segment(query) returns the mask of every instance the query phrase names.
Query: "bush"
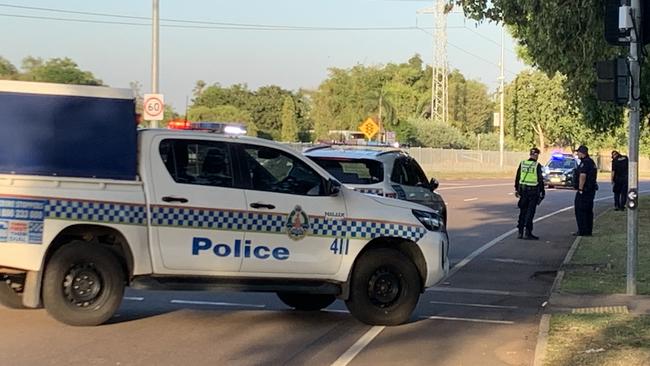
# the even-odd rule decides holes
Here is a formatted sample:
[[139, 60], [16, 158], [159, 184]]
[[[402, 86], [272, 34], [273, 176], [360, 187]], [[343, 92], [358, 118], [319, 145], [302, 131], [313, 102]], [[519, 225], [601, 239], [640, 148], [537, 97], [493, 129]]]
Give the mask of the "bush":
[[438, 148], [457, 149], [467, 149], [471, 148], [471, 141], [457, 128], [448, 124], [422, 119], [412, 119], [407, 121], [412, 127], [415, 132], [415, 136], [413, 136], [413, 144], [418, 146]]

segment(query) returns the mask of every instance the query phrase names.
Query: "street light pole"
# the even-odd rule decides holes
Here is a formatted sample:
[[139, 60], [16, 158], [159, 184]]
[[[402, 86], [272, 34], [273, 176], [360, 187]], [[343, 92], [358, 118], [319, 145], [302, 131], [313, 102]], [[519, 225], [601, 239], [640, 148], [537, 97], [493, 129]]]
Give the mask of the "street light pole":
[[504, 115], [504, 93], [505, 95], [504, 85], [504, 27], [502, 27], [501, 44], [501, 51], [500, 74], [500, 101], [499, 124], [499, 160], [500, 168], [503, 168], [504, 162], [504, 124], [505, 120]]
[[[159, 83], [159, 71], [158, 67], [159, 61], [159, 0], [152, 0], [152, 7], [153, 5], [152, 14], [152, 87], [151, 89], [153, 94], [157, 94], [159, 91], [158, 85]], [[158, 127], [158, 122], [154, 120], [155, 121], [151, 121], [151, 127], [156, 128]]]

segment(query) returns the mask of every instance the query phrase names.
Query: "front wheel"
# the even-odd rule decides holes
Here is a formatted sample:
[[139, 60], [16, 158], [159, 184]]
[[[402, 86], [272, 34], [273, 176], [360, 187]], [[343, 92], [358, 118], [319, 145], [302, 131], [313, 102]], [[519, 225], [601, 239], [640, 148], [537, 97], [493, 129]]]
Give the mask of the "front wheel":
[[25, 308], [22, 302], [22, 294], [23, 284], [15, 281], [8, 275], [4, 275], [0, 274], [0, 304], [12, 309], [21, 309]]
[[421, 288], [421, 282], [419, 274], [414, 263], [402, 253], [392, 249], [376, 249], [363, 254], [356, 264], [351, 278], [350, 295], [346, 304], [352, 315], [364, 323], [372, 325], [398, 325], [407, 321], [418, 302]]
[[297, 310], [310, 311], [316, 311], [327, 307], [335, 301], [335, 295], [319, 294], [308, 294], [300, 293], [282, 292], [278, 292], [277, 295], [282, 302], [291, 307]]
[[48, 313], [56, 319], [69, 325], [88, 326], [101, 324], [110, 319], [121, 303], [124, 291], [125, 276], [121, 265], [113, 253], [101, 245], [78, 242], [74, 242], [62, 247], [54, 253], [45, 270], [43, 285], [43, 302]]

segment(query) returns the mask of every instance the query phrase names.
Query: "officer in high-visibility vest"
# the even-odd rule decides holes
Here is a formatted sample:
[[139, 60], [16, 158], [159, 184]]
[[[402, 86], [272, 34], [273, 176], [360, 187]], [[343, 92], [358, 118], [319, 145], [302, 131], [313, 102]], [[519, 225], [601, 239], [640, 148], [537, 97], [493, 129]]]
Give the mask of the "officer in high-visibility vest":
[[533, 229], [533, 220], [537, 205], [540, 204], [545, 196], [544, 184], [542, 172], [542, 166], [537, 161], [540, 153], [539, 149], [534, 147], [530, 151], [530, 158], [521, 162], [516, 174], [515, 183], [515, 196], [519, 198], [518, 206], [520, 210], [518, 221], [518, 239], [537, 240], [540, 239], [532, 233]]

